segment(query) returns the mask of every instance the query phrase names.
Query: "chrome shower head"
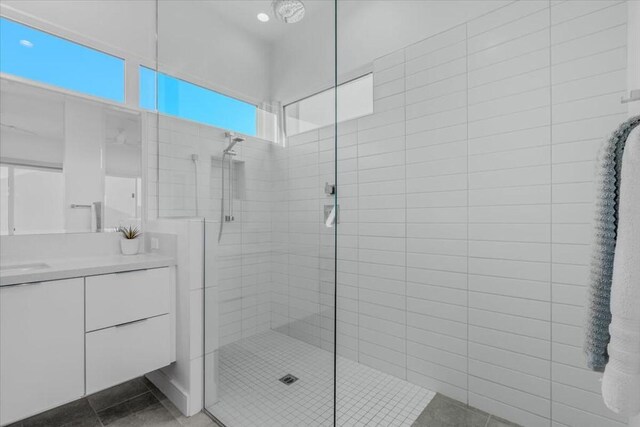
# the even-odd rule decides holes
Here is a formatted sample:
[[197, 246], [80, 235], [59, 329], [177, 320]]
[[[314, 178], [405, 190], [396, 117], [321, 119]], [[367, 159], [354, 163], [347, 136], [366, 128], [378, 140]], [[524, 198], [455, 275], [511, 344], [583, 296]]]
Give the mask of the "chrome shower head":
[[225, 150], [224, 148], [224, 153], [229, 153], [236, 144], [240, 142], [244, 142], [245, 138], [237, 136], [235, 136], [231, 133], [226, 133], [229, 138], [229, 144]]

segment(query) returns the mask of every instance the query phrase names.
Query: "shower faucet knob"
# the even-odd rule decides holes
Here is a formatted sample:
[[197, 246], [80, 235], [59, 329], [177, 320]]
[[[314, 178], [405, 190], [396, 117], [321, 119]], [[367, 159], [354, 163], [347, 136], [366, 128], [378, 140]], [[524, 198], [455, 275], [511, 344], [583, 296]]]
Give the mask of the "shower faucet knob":
[[324, 191], [326, 195], [334, 195], [336, 192], [336, 186], [327, 182], [326, 181]]

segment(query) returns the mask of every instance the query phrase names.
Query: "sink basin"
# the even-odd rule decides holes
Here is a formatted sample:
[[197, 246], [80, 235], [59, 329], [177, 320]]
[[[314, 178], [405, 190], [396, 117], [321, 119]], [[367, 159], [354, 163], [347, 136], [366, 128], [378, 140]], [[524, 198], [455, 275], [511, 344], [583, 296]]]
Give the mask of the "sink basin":
[[49, 268], [50, 266], [45, 263], [30, 263], [26, 264], [1, 265], [0, 266], [0, 272], [5, 273], [23, 273]]

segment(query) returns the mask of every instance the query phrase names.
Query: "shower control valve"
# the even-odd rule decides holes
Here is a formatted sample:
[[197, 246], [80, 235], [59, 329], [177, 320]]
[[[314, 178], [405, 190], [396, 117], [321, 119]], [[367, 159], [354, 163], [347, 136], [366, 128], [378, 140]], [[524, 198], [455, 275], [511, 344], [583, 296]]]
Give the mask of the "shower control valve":
[[335, 194], [336, 192], [336, 186], [327, 182], [326, 181], [324, 191], [326, 195], [330, 196]]

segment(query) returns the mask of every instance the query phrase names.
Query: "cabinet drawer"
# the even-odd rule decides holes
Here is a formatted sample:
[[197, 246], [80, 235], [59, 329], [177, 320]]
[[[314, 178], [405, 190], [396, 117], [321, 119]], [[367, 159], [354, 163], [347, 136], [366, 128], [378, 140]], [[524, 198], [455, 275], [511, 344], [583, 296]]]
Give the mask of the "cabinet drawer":
[[172, 288], [171, 268], [159, 268], [88, 277], [86, 277], [86, 331], [93, 331], [141, 319], [169, 313], [172, 299], [170, 293]]
[[164, 315], [104, 329], [86, 334], [86, 393], [90, 394], [123, 382], [168, 365], [172, 362], [171, 358], [170, 315]]

